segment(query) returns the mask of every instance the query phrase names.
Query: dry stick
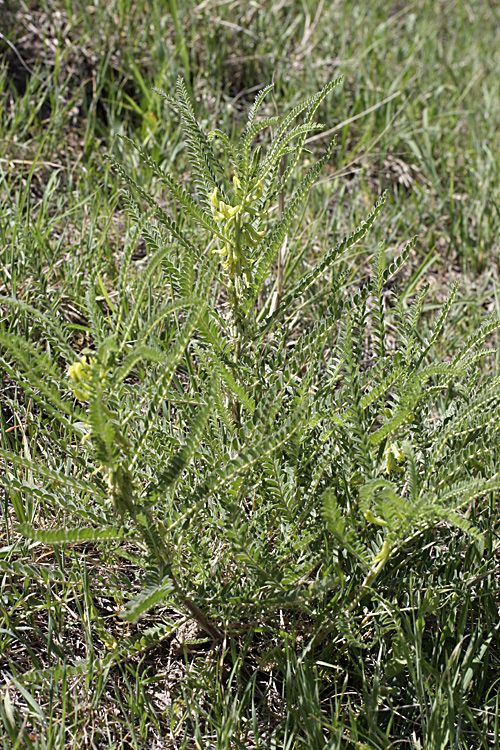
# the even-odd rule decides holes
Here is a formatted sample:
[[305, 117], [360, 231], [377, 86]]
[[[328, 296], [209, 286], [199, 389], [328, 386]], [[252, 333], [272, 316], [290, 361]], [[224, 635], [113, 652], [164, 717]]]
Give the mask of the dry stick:
[[35, 78], [40, 82], [43, 83], [43, 79], [36, 74], [26, 63], [21, 55], [15, 45], [0, 32], [0, 39], [10, 47], [17, 57], [21, 64], [29, 74]]

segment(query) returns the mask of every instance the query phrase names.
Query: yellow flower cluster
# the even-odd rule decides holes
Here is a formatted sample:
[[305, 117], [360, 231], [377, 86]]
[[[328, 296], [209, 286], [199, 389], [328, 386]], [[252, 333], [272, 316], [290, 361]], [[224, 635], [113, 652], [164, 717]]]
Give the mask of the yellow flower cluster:
[[87, 362], [87, 358], [84, 354], [80, 360], [69, 366], [68, 371], [69, 378], [73, 381], [72, 390], [74, 395], [78, 400], [83, 402], [89, 400], [92, 394], [92, 365], [96, 361], [93, 357]]
[[241, 183], [237, 175], [233, 175], [233, 182], [237, 203], [232, 206], [219, 199], [217, 186], [210, 196], [212, 213], [216, 221], [223, 223], [223, 233], [227, 240], [221, 247], [216, 248], [214, 252], [219, 254], [223, 258], [222, 267], [235, 287], [237, 296], [241, 296], [243, 279], [248, 285], [251, 279], [250, 270], [250, 261], [244, 251], [244, 247], [253, 249], [261, 242], [264, 232], [257, 232], [251, 222], [257, 218], [261, 218], [266, 212], [258, 212], [254, 205], [263, 195], [263, 186], [262, 181], [256, 181], [250, 193], [245, 196], [241, 189]]
[[391, 443], [385, 452], [386, 466], [385, 472], [390, 475], [393, 472], [403, 471], [405, 469], [400, 464], [405, 463], [405, 455], [402, 449], [397, 444]]

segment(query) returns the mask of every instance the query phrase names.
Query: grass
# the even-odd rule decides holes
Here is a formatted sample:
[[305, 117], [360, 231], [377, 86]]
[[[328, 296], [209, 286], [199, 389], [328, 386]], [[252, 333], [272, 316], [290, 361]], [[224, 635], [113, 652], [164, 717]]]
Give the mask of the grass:
[[[447, 360], [489, 313], [498, 312], [498, 261], [500, 220], [498, 34], [500, 12], [493, 2], [353, 3], [275, 2], [94, 2], [44, 0], [39, 3], [7, 3], [0, 42], [4, 58], [0, 89], [0, 291], [39, 308], [56, 311], [71, 327], [71, 346], [78, 352], [89, 344], [83, 301], [90, 272], [98, 267], [103, 308], [113, 306], [124, 252], [130, 247], [138, 270], [147, 262], [146, 251], [125, 213], [117, 178], [106, 157], [113, 154], [130, 175], [162, 198], [151, 174], [120, 135], [128, 134], [184, 182], [187, 157], [177, 120], [151, 88], [172, 89], [179, 73], [188, 78], [200, 120], [234, 132], [242, 125], [256, 89], [274, 80], [275, 90], [266, 115], [285, 110], [338, 74], [345, 81], [321, 109], [320, 120], [339, 138], [329, 169], [313, 191], [292, 239], [285, 269], [285, 287], [363, 218], [384, 188], [390, 197], [372, 235], [333, 271], [362, 277], [380, 241], [390, 258], [416, 233], [419, 239], [397, 286], [410, 298], [426, 279], [432, 286], [425, 310], [427, 322], [456, 279], [462, 284], [435, 356]], [[284, 748], [500, 748], [498, 497], [492, 496], [471, 507], [469, 514], [484, 535], [476, 542], [444, 527], [411, 543], [394, 563], [411, 571], [406, 579], [385, 577], [353, 618], [352, 628], [334, 633], [316, 648], [313, 621], [278, 610], [259, 623], [241, 609], [241, 628], [231, 628], [222, 651], [212, 647], [179, 611], [159, 606], [134, 626], [117, 617], [129, 591], [136, 591], [143, 570], [132, 545], [111, 545], [104, 552], [91, 543], [55, 548], [23, 540], [15, 530], [18, 522], [36, 523], [54, 514], [61, 523], [68, 512], [63, 495], [55, 509], [40, 494], [27, 503], [21, 490], [3, 492], [0, 600], [0, 662], [5, 682], [0, 703], [3, 748]], [[6, 373], [2, 372], [1, 445], [70, 475], [84, 464], [78, 443], [64, 437]], [[49, 331], [20, 308], [2, 308], [2, 325], [53, 346]], [[320, 286], [299, 328], [319, 319], [329, 304]], [[176, 415], [165, 413], [158, 433], [168, 433]], [[320, 150], [326, 143], [322, 135], [311, 137], [311, 148]], [[135, 642], [120, 653], [115, 646], [131, 636]], [[28, 472], [18, 480], [34, 483]]]

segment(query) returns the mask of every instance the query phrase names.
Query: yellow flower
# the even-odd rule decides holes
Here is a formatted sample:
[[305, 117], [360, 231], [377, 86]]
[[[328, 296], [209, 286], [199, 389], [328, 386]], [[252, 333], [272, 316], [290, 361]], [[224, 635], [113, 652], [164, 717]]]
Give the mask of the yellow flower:
[[92, 358], [87, 362], [87, 358], [84, 354], [80, 360], [69, 366], [68, 371], [69, 378], [73, 381], [72, 390], [75, 397], [80, 401], [88, 401], [92, 393], [92, 364], [96, 361]]
[[405, 462], [405, 455], [402, 449], [396, 444], [392, 443], [385, 452], [386, 466], [385, 472], [390, 475], [392, 472], [405, 470], [399, 465]]

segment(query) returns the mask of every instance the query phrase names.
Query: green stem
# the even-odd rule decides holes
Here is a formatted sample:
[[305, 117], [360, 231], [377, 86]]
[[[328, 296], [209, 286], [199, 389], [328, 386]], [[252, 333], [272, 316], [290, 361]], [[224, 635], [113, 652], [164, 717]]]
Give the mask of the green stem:
[[[234, 364], [238, 365], [241, 353], [241, 347], [244, 335], [243, 327], [241, 323], [239, 299], [235, 286], [233, 285], [231, 297], [232, 317], [233, 357]], [[242, 253], [241, 244], [241, 222], [238, 216], [235, 225], [234, 241], [236, 252], [236, 257], [239, 259]], [[240, 427], [241, 415], [241, 404], [235, 396], [232, 403], [232, 409], [237, 427]], [[241, 269], [237, 268], [237, 272]]]
[[355, 597], [351, 602], [347, 610], [349, 614], [356, 608], [367, 593], [369, 592], [378, 576], [384, 567], [389, 557], [389, 552], [387, 556], [370, 569], [365, 578], [358, 592]]
[[[195, 620], [202, 629], [215, 641], [221, 643], [224, 639], [224, 635], [216, 625], [212, 623], [209, 619], [192, 599], [182, 588], [172, 571], [171, 566], [171, 555], [164, 541], [158, 526], [154, 521], [150, 512], [146, 509], [142, 507], [141, 512], [147, 517], [149, 521], [156, 529], [160, 543], [160, 547], [155, 549], [157, 559], [163, 574], [167, 571], [169, 579], [172, 581], [176, 598]], [[136, 516], [132, 516], [139, 528], [148, 547], [150, 544], [150, 540], [147, 534], [145, 534], [141, 524], [137, 522]]]

